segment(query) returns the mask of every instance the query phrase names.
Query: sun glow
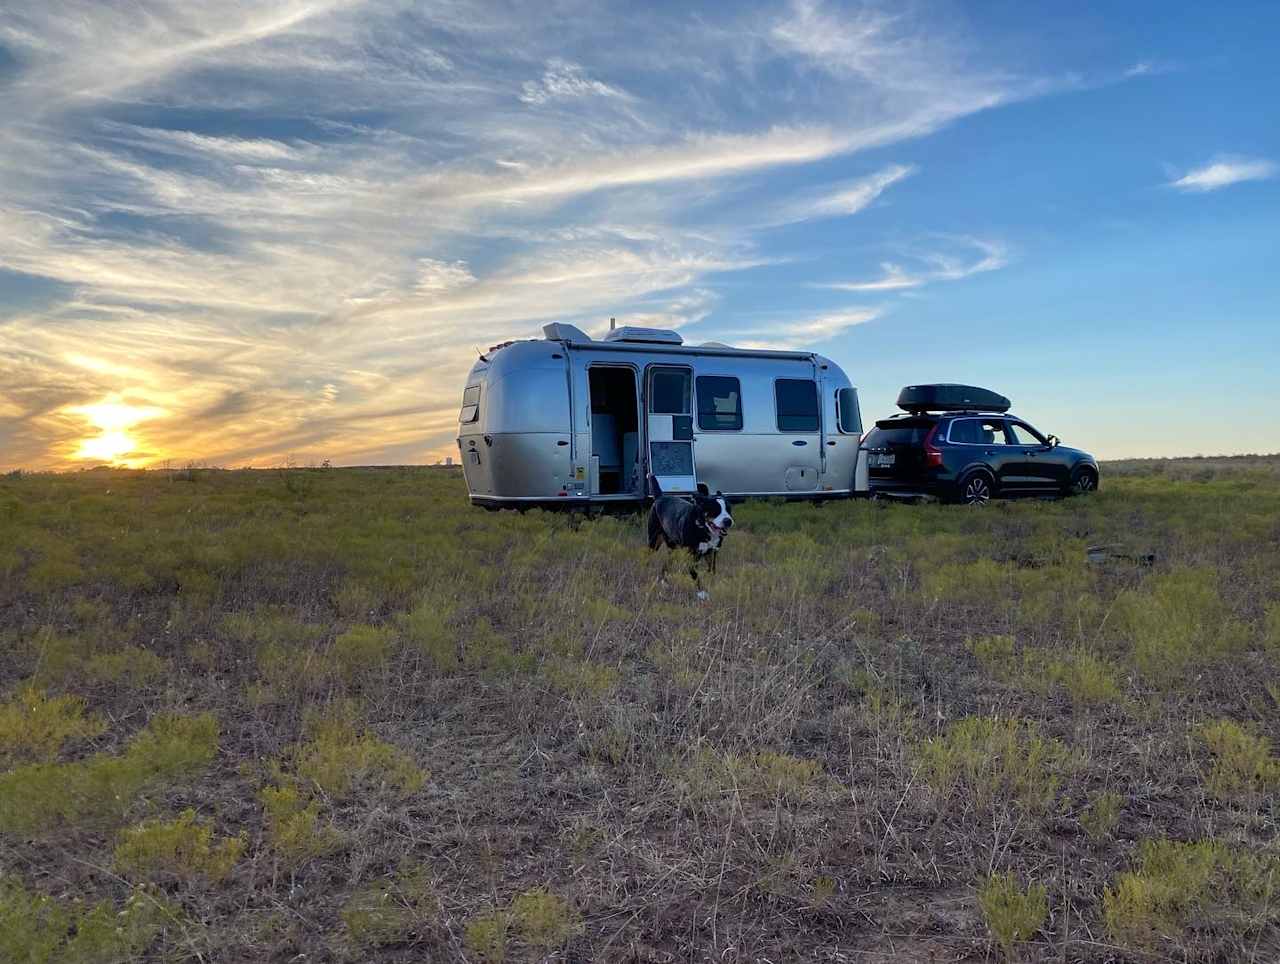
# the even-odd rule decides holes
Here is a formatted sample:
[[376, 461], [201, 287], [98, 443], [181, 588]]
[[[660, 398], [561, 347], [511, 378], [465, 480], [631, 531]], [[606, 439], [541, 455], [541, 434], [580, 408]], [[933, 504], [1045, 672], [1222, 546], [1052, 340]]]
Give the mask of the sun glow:
[[81, 440], [74, 458], [133, 466], [137, 460], [127, 457], [137, 449], [137, 443], [127, 430], [142, 422], [163, 416], [167, 413], [162, 409], [153, 406], [137, 405], [115, 400], [110, 400], [88, 405], [71, 407], [68, 411], [86, 420], [99, 433]]

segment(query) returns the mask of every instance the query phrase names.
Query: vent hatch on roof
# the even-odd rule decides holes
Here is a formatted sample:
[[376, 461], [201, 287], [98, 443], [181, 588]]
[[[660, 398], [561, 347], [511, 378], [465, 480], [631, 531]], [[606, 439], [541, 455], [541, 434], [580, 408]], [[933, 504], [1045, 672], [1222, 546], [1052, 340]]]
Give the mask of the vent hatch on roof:
[[681, 336], [674, 330], [655, 329], [631, 326], [623, 326], [610, 331], [605, 337], [605, 342], [631, 342], [673, 344], [677, 345], [684, 344]]

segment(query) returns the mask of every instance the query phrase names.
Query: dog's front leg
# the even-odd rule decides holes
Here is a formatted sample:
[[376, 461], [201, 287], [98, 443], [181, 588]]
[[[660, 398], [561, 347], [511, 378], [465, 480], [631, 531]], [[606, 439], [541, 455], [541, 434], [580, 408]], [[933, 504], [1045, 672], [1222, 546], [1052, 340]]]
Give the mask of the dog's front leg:
[[698, 559], [695, 555], [689, 568], [689, 572], [693, 581], [696, 591], [696, 595], [699, 600], [707, 600], [708, 594], [701, 584], [697, 569]]

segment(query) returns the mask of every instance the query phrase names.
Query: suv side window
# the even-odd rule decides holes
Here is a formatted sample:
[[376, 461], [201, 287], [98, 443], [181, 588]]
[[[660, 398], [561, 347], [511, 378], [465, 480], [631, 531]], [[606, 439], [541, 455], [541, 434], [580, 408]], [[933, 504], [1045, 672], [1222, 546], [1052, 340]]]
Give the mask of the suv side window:
[[1044, 439], [1036, 432], [1027, 425], [1010, 421], [1006, 424], [1013, 444], [1028, 446], [1039, 446], [1044, 444]]
[[986, 419], [980, 418], [960, 418], [953, 421], [949, 430], [948, 439], [951, 443], [982, 445], [1004, 445], [1009, 444], [1006, 438], [1003, 419], [997, 418]]

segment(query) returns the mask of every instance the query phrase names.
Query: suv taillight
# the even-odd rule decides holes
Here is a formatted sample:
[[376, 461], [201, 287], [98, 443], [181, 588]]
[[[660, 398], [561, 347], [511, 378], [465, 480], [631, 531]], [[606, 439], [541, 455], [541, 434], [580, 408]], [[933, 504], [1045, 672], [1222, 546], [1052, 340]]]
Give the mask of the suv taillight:
[[924, 460], [926, 468], [940, 468], [944, 465], [942, 451], [934, 446], [933, 441], [941, 423], [935, 423], [930, 429], [923, 441]]

